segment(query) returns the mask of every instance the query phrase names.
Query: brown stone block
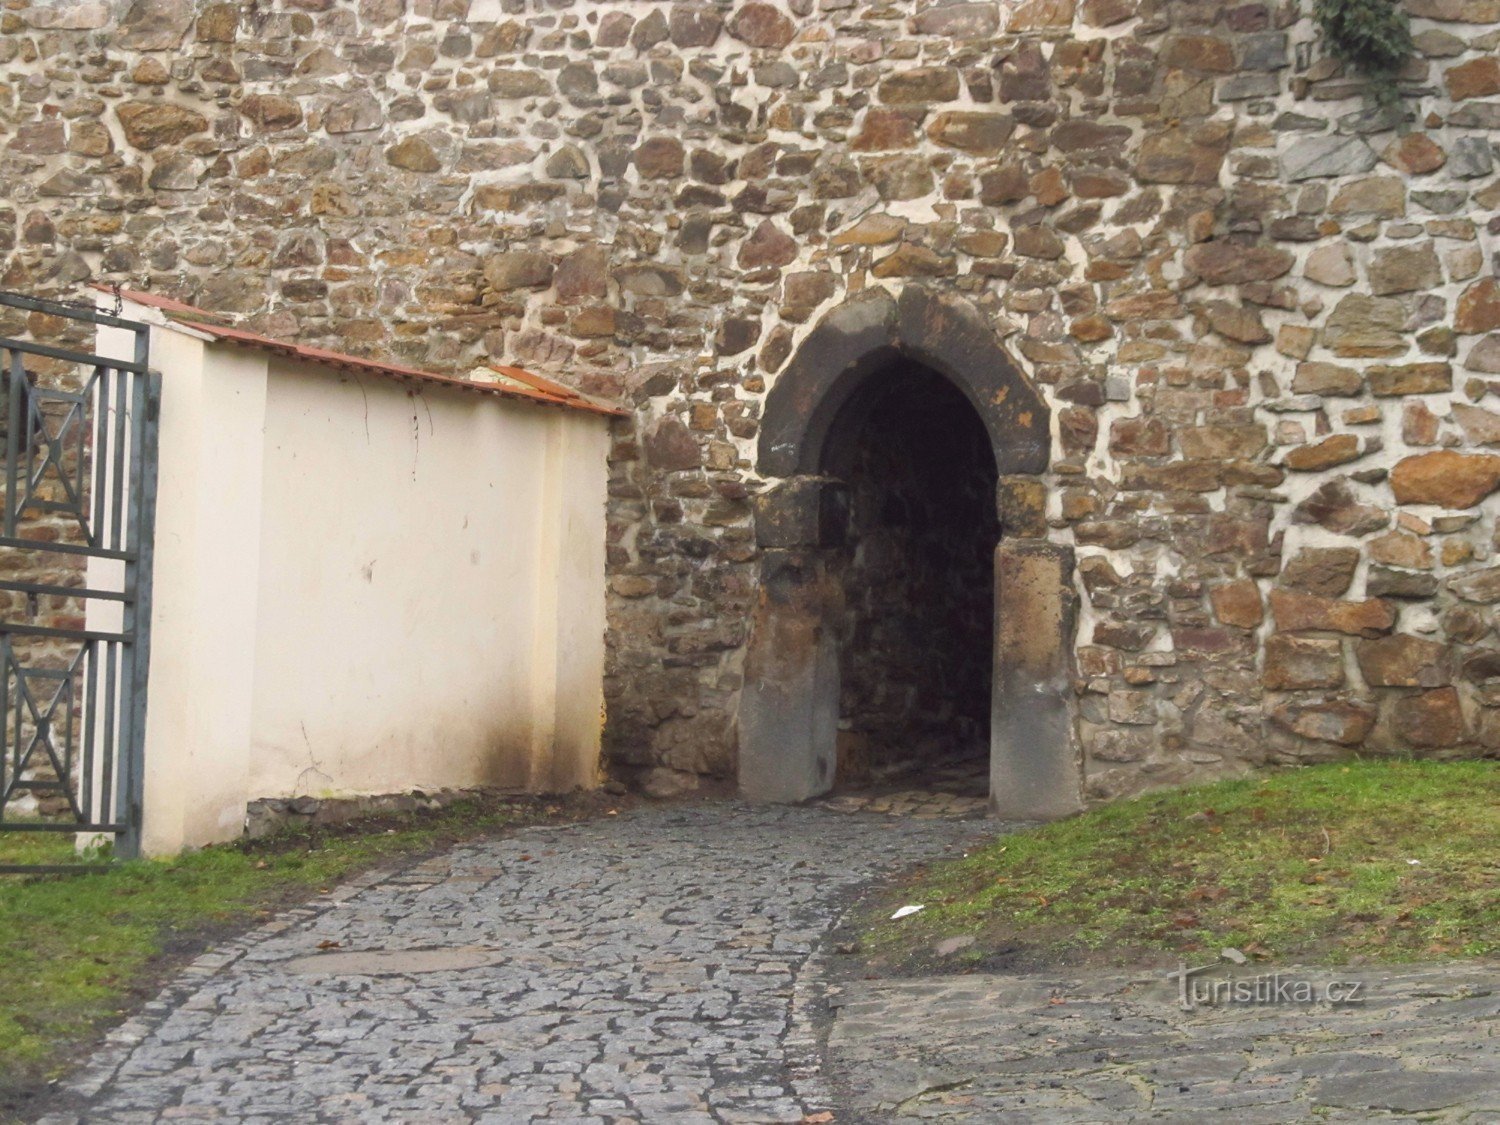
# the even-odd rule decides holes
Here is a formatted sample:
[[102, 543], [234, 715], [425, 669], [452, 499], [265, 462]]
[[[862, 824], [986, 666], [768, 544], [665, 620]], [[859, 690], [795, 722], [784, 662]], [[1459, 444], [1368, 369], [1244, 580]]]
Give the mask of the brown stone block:
[[928, 127], [928, 136], [937, 144], [977, 155], [993, 155], [999, 153], [1014, 132], [1015, 122], [1010, 116], [994, 113], [963, 111], [952, 111], [939, 114]]
[[1371, 539], [1366, 547], [1372, 561], [1389, 565], [1414, 569], [1430, 569], [1434, 563], [1431, 547], [1421, 538], [1406, 531], [1394, 530], [1384, 535]]
[[128, 102], [117, 107], [116, 114], [128, 141], [133, 147], [148, 151], [164, 144], [176, 144], [197, 133], [207, 131], [209, 122], [203, 115], [185, 107], [159, 101], [145, 102]]
[[885, 103], [891, 105], [918, 105], [954, 100], [959, 96], [961, 87], [959, 71], [950, 67], [922, 67], [893, 73], [885, 77], [879, 84], [879, 97]]
[[1394, 626], [1396, 617], [1395, 608], [1388, 602], [1378, 598], [1356, 601], [1335, 600], [1291, 590], [1275, 589], [1269, 595], [1277, 632], [1324, 631], [1371, 637], [1389, 633]]
[[1294, 394], [1314, 394], [1328, 396], [1353, 396], [1359, 394], [1364, 382], [1362, 373], [1357, 369], [1332, 363], [1312, 361], [1298, 364], [1293, 378], [1292, 389]]
[[1352, 257], [1346, 244], [1339, 242], [1318, 247], [1309, 256], [1304, 267], [1304, 274], [1309, 280], [1332, 287], [1346, 287], [1353, 284], [1357, 278]]
[[951, 256], [941, 255], [926, 247], [911, 243], [902, 243], [897, 249], [883, 258], [872, 267], [871, 272], [873, 276], [881, 278], [902, 277], [930, 277], [951, 276], [957, 272], [955, 259]]
[[[1223, 123], [1211, 122], [1194, 127], [1178, 126], [1149, 131], [1141, 143], [1135, 167], [1137, 178], [1146, 183], [1189, 184], [1210, 185], [1216, 183], [1231, 141], [1231, 129]], [[1251, 269], [1271, 269], [1268, 259]], [[1280, 276], [1284, 269], [1270, 276]]]
[[1206, 556], [1230, 553], [1249, 559], [1263, 554], [1268, 548], [1269, 515], [1249, 515], [1213, 514], [1192, 532], [1199, 547]]
[[840, 546], [846, 539], [849, 510], [848, 490], [842, 483], [828, 478], [812, 477], [794, 477], [757, 496], [754, 501], [756, 543], [763, 548], [819, 548]]
[[1075, 0], [1027, 0], [1011, 13], [1006, 25], [1007, 32], [1014, 34], [1026, 31], [1068, 28], [1073, 22], [1075, 14]]
[[[1476, 652], [1464, 659], [1462, 669], [1463, 678], [1469, 682], [1477, 684], [1494, 685], [1500, 680], [1500, 649], [1484, 649]], [[1483, 636], [1482, 631], [1476, 639]]]
[[1500, 60], [1491, 55], [1486, 55], [1446, 70], [1444, 74], [1444, 81], [1450, 97], [1455, 100], [1486, 97], [1500, 92]]
[[1451, 409], [1454, 420], [1458, 422], [1469, 442], [1475, 445], [1500, 445], [1500, 414], [1481, 408], [1462, 403], [1454, 403]]
[[244, 98], [238, 106], [239, 112], [255, 125], [260, 132], [275, 132], [292, 128], [302, 123], [303, 115], [300, 105], [293, 99], [277, 95], [266, 95], [254, 94]]
[[483, 276], [489, 286], [498, 291], [507, 291], [520, 288], [540, 288], [551, 284], [554, 268], [548, 256], [542, 253], [530, 251], [510, 251], [491, 255], [483, 262]]
[[1127, 652], [1140, 652], [1154, 639], [1156, 632], [1155, 626], [1112, 621], [1101, 621], [1095, 624], [1094, 639], [1097, 644], [1110, 648]]
[[1439, 362], [1424, 362], [1402, 365], [1374, 365], [1367, 371], [1371, 393], [1378, 397], [1393, 397], [1405, 395], [1439, 393], [1452, 391], [1452, 370], [1450, 364]]
[[1331, 638], [1316, 638], [1277, 634], [1265, 639], [1262, 685], [1269, 690], [1300, 690], [1341, 688], [1345, 682], [1344, 659], [1341, 640]]
[[1133, 545], [1141, 539], [1141, 531], [1136, 522], [1127, 520], [1082, 521], [1073, 528], [1078, 545], [1100, 546], [1112, 549], [1120, 549]]
[[1424, 133], [1409, 133], [1391, 141], [1381, 153], [1382, 160], [1408, 175], [1422, 175], [1439, 169], [1447, 162], [1447, 156], [1443, 149]]
[[1184, 457], [1190, 460], [1222, 460], [1238, 458], [1254, 458], [1267, 448], [1268, 443], [1265, 427], [1259, 424], [1211, 425], [1185, 428], [1179, 432], [1178, 439]]
[[1405, 305], [1399, 299], [1376, 297], [1361, 293], [1350, 293], [1342, 298], [1324, 324], [1323, 344], [1341, 356], [1355, 358], [1400, 355], [1406, 352], [1405, 328], [1407, 316]]
[[995, 34], [999, 27], [999, 13], [994, 3], [948, 3], [928, 8], [910, 19], [908, 25], [913, 34], [938, 36], [952, 39], [987, 38]]
[[1450, 687], [1444, 687], [1418, 694], [1402, 696], [1390, 702], [1390, 733], [1401, 744], [1424, 749], [1434, 749], [1455, 746], [1465, 740], [1465, 725], [1457, 689]]
[[554, 275], [558, 302], [568, 304], [594, 299], [602, 299], [608, 296], [609, 264], [608, 250], [596, 245], [588, 245], [580, 248], [566, 255], [559, 264]]
[[1159, 57], [1161, 65], [1211, 75], [1230, 74], [1235, 68], [1234, 50], [1229, 42], [1217, 37], [1205, 35], [1177, 35], [1168, 38], [1162, 47]]
[[685, 167], [686, 153], [681, 141], [673, 137], [653, 137], [642, 142], [634, 151], [633, 160], [639, 175], [644, 179], [671, 179], [681, 176]]
[[1437, 579], [1432, 575], [1371, 564], [1367, 577], [1366, 592], [1373, 597], [1385, 597], [1423, 599], [1432, 597], [1437, 591]]
[[441, 160], [429, 142], [422, 137], [410, 136], [385, 149], [385, 158], [388, 164], [406, 171], [428, 174], [439, 171], [442, 166]]
[[1289, 702], [1278, 705], [1271, 712], [1272, 721], [1300, 737], [1347, 746], [1359, 745], [1366, 739], [1375, 722], [1375, 713], [1372, 708], [1347, 700], [1331, 700], [1311, 703]]
[[1494, 604], [1500, 601], [1500, 567], [1491, 567], [1450, 579], [1447, 583], [1447, 588], [1462, 600], [1479, 604]]
[[1329, 213], [1336, 216], [1367, 215], [1382, 218], [1396, 218], [1406, 214], [1406, 192], [1404, 180], [1400, 177], [1374, 176], [1348, 183], [1340, 189], [1328, 206]]
[[1222, 241], [1195, 244], [1187, 250], [1184, 261], [1188, 269], [1208, 284], [1217, 285], [1243, 284], [1248, 282], [1273, 280], [1287, 274], [1296, 260], [1290, 252], [1279, 248], [1263, 246], [1249, 246]]
[[677, 471], [700, 468], [702, 459], [702, 452], [697, 440], [683, 423], [674, 416], [669, 416], [661, 420], [647, 435], [644, 444], [647, 461], [651, 467], [660, 471]]
[[1137, 7], [1135, 0], [1084, 0], [1079, 13], [1081, 21], [1091, 27], [1099, 28], [1113, 26], [1134, 17]]
[[1292, 518], [1294, 523], [1319, 525], [1337, 533], [1358, 536], [1385, 528], [1391, 522], [1389, 513], [1379, 508], [1358, 503], [1346, 480], [1339, 478], [1324, 484], [1294, 509]]
[[1427, 503], [1455, 509], [1471, 508], [1500, 487], [1500, 456], [1489, 454], [1463, 454], [1448, 449], [1403, 458], [1391, 472], [1389, 480], [1398, 503]]
[[1127, 126], [1101, 124], [1087, 119], [1071, 119], [1056, 126], [1049, 135], [1051, 145], [1062, 152], [1073, 153], [1092, 151], [1103, 153], [1117, 154], [1130, 139], [1131, 131]]
[[918, 138], [918, 128], [924, 111], [873, 106], [866, 111], [859, 133], [855, 135], [850, 146], [854, 152], [874, 152], [900, 150], [908, 150], [914, 147]]
[[1204, 314], [1212, 330], [1236, 342], [1254, 345], [1270, 342], [1272, 337], [1257, 311], [1250, 307], [1223, 301], [1214, 301], [1204, 306]]
[[1215, 587], [1209, 596], [1216, 616], [1222, 624], [1243, 628], [1254, 628], [1260, 624], [1263, 618], [1263, 608], [1258, 584], [1252, 580], [1244, 579]]
[[1047, 530], [1046, 514], [1047, 492], [1045, 484], [1037, 477], [1026, 475], [1006, 475], [999, 478], [997, 486], [997, 510], [1003, 535], [1025, 538], [1045, 537]]
[[789, 266], [796, 257], [796, 240], [784, 232], [770, 219], [763, 219], [751, 235], [739, 245], [739, 253], [735, 260], [740, 269], [751, 270], [767, 266]]
[[1469, 334], [1488, 332], [1500, 328], [1500, 282], [1491, 277], [1476, 281], [1464, 290], [1458, 301], [1453, 327], [1459, 332]]
[[768, 49], [780, 49], [790, 44], [795, 34], [795, 26], [790, 18], [772, 4], [754, 0], [741, 6], [728, 23], [728, 29], [731, 36], [753, 47]]
[[1175, 650], [1179, 652], [1213, 655], [1232, 653], [1248, 656], [1253, 652], [1254, 638], [1242, 631], [1206, 626], [1179, 625], [1172, 628], [1171, 633]]
[[1286, 455], [1283, 463], [1289, 470], [1311, 472], [1322, 471], [1357, 459], [1363, 455], [1359, 437], [1352, 434], [1335, 434], [1319, 442], [1293, 448]]
[[1110, 691], [1108, 699], [1108, 716], [1111, 722], [1132, 725], [1152, 725], [1158, 721], [1155, 696], [1148, 690], [1122, 690]]
[[1085, 343], [1095, 343], [1112, 338], [1115, 331], [1113, 324], [1103, 316], [1095, 315], [1088, 315], [1075, 318], [1069, 324], [1069, 335]]
[[1401, 293], [1425, 291], [1443, 284], [1442, 270], [1433, 244], [1429, 242], [1418, 245], [1390, 247], [1378, 250], [1371, 259], [1368, 271], [1371, 293], [1381, 296]]
[[1126, 491], [1167, 491], [1212, 492], [1222, 487], [1222, 465], [1214, 461], [1184, 461], [1163, 465], [1128, 465], [1124, 467], [1120, 487]]
[[1024, 168], [1016, 164], [1010, 164], [983, 172], [980, 176], [980, 201], [987, 206], [998, 206], [1026, 199], [1030, 192], [1029, 178]]
[[1385, 638], [1356, 641], [1355, 653], [1361, 672], [1367, 684], [1382, 687], [1440, 687], [1450, 684], [1449, 649], [1446, 645], [1404, 634], [1396, 634]]
[[1112, 676], [1120, 671], [1122, 659], [1119, 653], [1109, 648], [1095, 645], [1080, 646], [1077, 652], [1078, 670], [1080, 675], [1086, 677], [1099, 677]]
[[1183, 315], [1183, 307], [1178, 293], [1166, 290], [1152, 290], [1111, 299], [1105, 306], [1105, 313], [1112, 321], [1175, 320]]
[[681, 49], [709, 47], [716, 41], [722, 28], [722, 17], [711, 4], [703, 2], [680, 2], [672, 4], [668, 17], [669, 35], [673, 45]]
[[1141, 456], [1154, 457], [1168, 455], [1171, 447], [1171, 430], [1163, 420], [1154, 416], [1138, 416], [1131, 418], [1116, 419], [1111, 425], [1109, 443], [1110, 451], [1117, 456]]

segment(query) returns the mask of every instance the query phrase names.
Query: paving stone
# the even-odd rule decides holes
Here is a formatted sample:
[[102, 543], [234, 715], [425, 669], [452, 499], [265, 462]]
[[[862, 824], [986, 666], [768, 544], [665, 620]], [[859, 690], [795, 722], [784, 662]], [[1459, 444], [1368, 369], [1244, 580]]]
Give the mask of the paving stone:
[[116, 1036], [69, 1095], [74, 1105], [46, 1120], [421, 1121], [795, 1122], [820, 1109], [815, 1042], [792, 1035], [792, 1008], [806, 960], [858, 886], [878, 874], [955, 850], [995, 825], [968, 821], [723, 804], [655, 807], [579, 825], [539, 827], [459, 848], [400, 872], [370, 877], [209, 954], [210, 971], [186, 974]]
[[[1428, 964], [1387, 971], [1280, 968], [1282, 979], [1362, 981], [1366, 1003], [1350, 1006], [1245, 1004], [1183, 1009], [1167, 970], [1057, 972], [1053, 974], [984, 974], [871, 981], [855, 959], [834, 960], [825, 969], [832, 1015], [826, 1070], [844, 1117], [864, 1123], [905, 1121], [1081, 1123], [1102, 1121], [1197, 1122], [1210, 1117], [1240, 1122], [1365, 1121], [1413, 1113], [1441, 1121], [1487, 1120], [1500, 1088], [1500, 1023], [1494, 1003], [1500, 968], [1492, 964]], [[1451, 1038], [1464, 1052], [1459, 1058], [1436, 1045]], [[1250, 966], [1244, 975], [1267, 972], [1266, 966]]]

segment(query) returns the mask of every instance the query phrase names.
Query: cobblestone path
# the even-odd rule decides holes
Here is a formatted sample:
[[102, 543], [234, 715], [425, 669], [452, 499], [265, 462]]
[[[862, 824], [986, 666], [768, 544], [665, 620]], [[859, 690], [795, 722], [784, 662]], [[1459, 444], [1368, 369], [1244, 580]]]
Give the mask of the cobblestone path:
[[939, 818], [845, 815], [823, 808], [654, 807], [579, 825], [542, 827], [458, 848], [398, 874], [366, 878], [200, 959], [171, 989], [116, 1033], [74, 1085], [74, 1108], [47, 1122], [225, 1121], [616, 1122], [795, 1122], [826, 1107], [811, 1022], [792, 1014], [797, 972], [858, 884], [883, 871], [943, 853], [995, 825]]

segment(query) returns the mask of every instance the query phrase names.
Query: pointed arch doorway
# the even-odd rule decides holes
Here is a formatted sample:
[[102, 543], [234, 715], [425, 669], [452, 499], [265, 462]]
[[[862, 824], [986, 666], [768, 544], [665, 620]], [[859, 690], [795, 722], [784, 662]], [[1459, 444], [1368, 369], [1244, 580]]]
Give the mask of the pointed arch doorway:
[[1047, 543], [1041, 475], [1049, 460], [1050, 416], [1044, 401], [1002, 349], [979, 310], [961, 299], [910, 286], [898, 296], [868, 290], [833, 310], [814, 329], [768, 395], [759, 446], [759, 471], [780, 482], [757, 500], [760, 583], [739, 714], [739, 787], [751, 799], [797, 802], [820, 794], [863, 770], [899, 769], [929, 759], [987, 754], [991, 809], [1001, 816], [1041, 819], [1067, 814], [1080, 807], [1080, 764], [1073, 733], [1069, 669], [1074, 621], [1070, 550]]

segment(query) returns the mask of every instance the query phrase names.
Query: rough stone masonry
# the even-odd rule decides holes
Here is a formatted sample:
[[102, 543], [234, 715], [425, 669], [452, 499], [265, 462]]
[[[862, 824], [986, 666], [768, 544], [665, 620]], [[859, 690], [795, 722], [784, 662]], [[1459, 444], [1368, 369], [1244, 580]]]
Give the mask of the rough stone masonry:
[[610, 752], [621, 767], [732, 774], [748, 629], [757, 595], [757, 437], [765, 396], [815, 325], [863, 290], [924, 288], [975, 307], [1049, 407], [1052, 437], [1037, 535], [1075, 552], [1078, 610], [1069, 704], [1090, 797], [1365, 749], [1491, 755], [1500, 745], [1500, 566], [1494, 561], [1500, 445], [1500, 176], [1500, 5], [1494, 0], [1407, 0], [1417, 43], [1393, 111], [1328, 58], [1299, 4], [1170, 0], [884, 3], [855, 0], [264, 0], [210, 4], [188, 0], [5, 0], [0, 23], [0, 286], [47, 296], [109, 279], [180, 297], [272, 334], [459, 371], [483, 354], [526, 365], [631, 405], [612, 454]]

